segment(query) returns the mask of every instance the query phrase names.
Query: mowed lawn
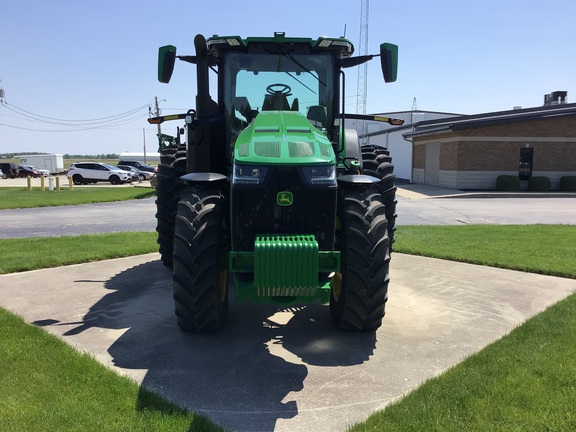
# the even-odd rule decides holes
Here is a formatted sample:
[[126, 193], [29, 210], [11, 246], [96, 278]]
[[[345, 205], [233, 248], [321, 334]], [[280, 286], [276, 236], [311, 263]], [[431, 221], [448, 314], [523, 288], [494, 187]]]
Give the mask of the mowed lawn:
[[563, 277], [576, 278], [576, 226], [566, 225], [536, 225], [485, 225], [447, 226], [422, 226], [398, 227], [394, 249], [398, 252], [503, 268]]
[[[419, 388], [383, 411], [352, 427], [350, 431], [485, 431], [490, 430], [515, 431], [536, 430], [565, 431], [576, 430], [576, 299], [574, 295], [530, 320], [505, 337]], [[25, 323], [9, 312], [0, 310], [0, 324], [3, 336], [0, 347], [0, 415], [1, 430], [16, 431], [122, 430], [145, 431], [215, 431], [222, 430], [203, 417], [177, 407], [148, 392], [133, 382], [110, 371], [89, 356], [78, 352], [42, 329]], [[576, 278], [574, 243], [576, 239], [576, 226], [511, 226], [501, 227], [485, 225], [459, 227], [398, 227], [395, 248], [398, 252], [431, 256], [572, 278]], [[9, 262], [0, 272], [21, 271], [16, 261], [31, 260], [35, 267], [49, 267], [109, 258], [110, 244], [119, 245], [135, 240], [133, 232], [91, 237], [89, 252], [78, 261], [77, 253], [56, 256], [48, 262], [38, 262], [38, 255], [47, 250], [72, 249], [79, 237], [45, 238], [31, 248], [29, 243], [0, 240], [0, 263]], [[143, 233], [137, 242], [139, 250], [127, 250], [116, 255], [129, 255], [156, 250], [154, 233]], [[10, 261], [11, 254], [18, 254], [17, 260]]]
[[28, 208], [85, 204], [104, 202], [122, 201], [134, 199], [142, 199], [155, 196], [155, 190], [150, 188], [134, 187], [99, 187], [95, 184], [90, 186], [76, 187], [71, 190], [67, 188], [62, 188], [58, 190], [49, 191], [46, 185], [46, 190], [42, 191], [39, 187], [34, 187], [30, 190], [25, 188], [9, 187], [0, 187], [0, 210], [9, 209]]

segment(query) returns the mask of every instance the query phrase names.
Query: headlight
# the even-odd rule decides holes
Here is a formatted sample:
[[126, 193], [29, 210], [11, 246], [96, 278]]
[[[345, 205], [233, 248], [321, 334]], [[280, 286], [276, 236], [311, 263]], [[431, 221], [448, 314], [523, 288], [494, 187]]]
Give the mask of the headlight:
[[258, 185], [263, 183], [270, 168], [262, 166], [246, 165], [235, 165], [234, 170], [233, 181], [232, 179], [233, 184]]
[[332, 186], [336, 186], [336, 171], [334, 165], [322, 165], [320, 166], [306, 166], [300, 167], [300, 171], [304, 181], [309, 184], [316, 185]]

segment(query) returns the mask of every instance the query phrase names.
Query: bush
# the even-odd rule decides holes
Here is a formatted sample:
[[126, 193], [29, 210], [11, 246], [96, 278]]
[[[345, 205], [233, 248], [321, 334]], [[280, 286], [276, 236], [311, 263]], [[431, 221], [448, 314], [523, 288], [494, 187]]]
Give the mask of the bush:
[[501, 191], [521, 191], [521, 182], [519, 176], [505, 175], [501, 175], [497, 177], [496, 184], [496, 190]]
[[551, 187], [551, 181], [548, 177], [544, 176], [532, 176], [528, 181], [528, 190], [531, 191], [546, 192], [550, 191]]
[[560, 178], [559, 189], [560, 191], [575, 192], [576, 192], [576, 176], [563, 176]]

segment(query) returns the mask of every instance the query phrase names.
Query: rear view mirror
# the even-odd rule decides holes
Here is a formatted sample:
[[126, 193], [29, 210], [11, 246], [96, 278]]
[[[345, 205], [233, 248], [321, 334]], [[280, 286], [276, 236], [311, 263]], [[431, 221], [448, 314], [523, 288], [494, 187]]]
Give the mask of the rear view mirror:
[[384, 43], [380, 45], [380, 49], [381, 65], [385, 82], [395, 82], [397, 78], [398, 58], [398, 46], [393, 44], [388, 43]]
[[163, 83], [169, 83], [173, 72], [175, 62], [176, 54], [176, 47], [171, 45], [167, 45], [159, 48], [158, 63], [158, 80]]

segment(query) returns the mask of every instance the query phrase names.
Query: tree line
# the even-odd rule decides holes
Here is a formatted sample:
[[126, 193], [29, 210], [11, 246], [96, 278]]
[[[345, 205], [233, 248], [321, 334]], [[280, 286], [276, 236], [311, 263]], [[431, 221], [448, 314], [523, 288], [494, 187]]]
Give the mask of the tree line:
[[[119, 154], [91, 154], [87, 155], [77, 154], [69, 154], [67, 153], [63, 155], [63, 159], [119, 159]], [[12, 159], [18, 156], [30, 155], [45, 154], [49, 154], [51, 153], [33, 152], [19, 152], [17, 153], [5, 153], [0, 156], [1, 159]]]
[[119, 154], [97, 154], [89, 155], [69, 154], [65, 154], [63, 155], [64, 159], [118, 159], [120, 158]]

